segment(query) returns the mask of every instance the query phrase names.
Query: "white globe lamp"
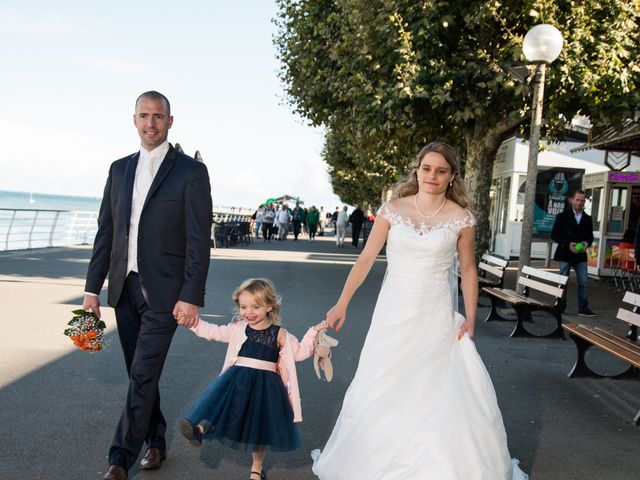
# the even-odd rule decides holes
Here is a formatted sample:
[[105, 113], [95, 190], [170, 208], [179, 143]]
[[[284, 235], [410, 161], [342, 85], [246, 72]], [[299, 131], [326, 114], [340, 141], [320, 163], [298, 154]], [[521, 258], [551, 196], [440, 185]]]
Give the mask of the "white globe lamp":
[[523, 52], [528, 61], [532, 63], [543, 63], [550, 64], [558, 57], [562, 50], [563, 40], [561, 33], [556, 27], [548, 24], [541, 24], [535, 26], [528, 31], [524, 38], [523, 45]]

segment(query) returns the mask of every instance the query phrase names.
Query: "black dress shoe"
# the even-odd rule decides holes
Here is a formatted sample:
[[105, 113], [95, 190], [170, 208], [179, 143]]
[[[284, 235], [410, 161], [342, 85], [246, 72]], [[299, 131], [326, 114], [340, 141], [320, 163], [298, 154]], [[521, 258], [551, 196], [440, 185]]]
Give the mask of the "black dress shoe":
[[122, 467], [118, 465], [111, 465], [102, 480], [127, 480], [128, 474], [126, 470]]
[[140, 468], [143, 470], [152, 470], [159, 469], [166, 458], [166, 453], [157, 448], [151, 448], [148, 449], [144, 457], [140, 463]]

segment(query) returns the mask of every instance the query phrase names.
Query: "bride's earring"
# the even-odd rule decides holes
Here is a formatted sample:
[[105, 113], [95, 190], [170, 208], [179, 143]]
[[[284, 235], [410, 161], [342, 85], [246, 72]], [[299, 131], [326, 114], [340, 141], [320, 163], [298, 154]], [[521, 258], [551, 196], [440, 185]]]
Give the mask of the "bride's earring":
[[449, 187], [452, 187], [452, 183], [454, 182], [450, 181], [449, 183]]

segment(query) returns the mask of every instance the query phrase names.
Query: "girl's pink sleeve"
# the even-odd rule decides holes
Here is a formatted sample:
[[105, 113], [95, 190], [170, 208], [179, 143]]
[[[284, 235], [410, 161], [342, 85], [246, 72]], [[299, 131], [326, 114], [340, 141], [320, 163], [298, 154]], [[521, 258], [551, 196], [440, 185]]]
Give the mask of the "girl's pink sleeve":
[[216, 341], [229, 343], [233, 329], [236, 324], [232, 323], [225, 325], [218, 325], [207, 322], [200, 319], [195, 327], [190, 328], [197, 336], [210, 341]]
[[318, 332], [312, 327], [307, 332], [301, 341], [298, 341], [292, 334], [288, 333], [287, 340], [291, 345], [295, 361], [302, 361], [312, 356], [315, 350], [315, 342]]

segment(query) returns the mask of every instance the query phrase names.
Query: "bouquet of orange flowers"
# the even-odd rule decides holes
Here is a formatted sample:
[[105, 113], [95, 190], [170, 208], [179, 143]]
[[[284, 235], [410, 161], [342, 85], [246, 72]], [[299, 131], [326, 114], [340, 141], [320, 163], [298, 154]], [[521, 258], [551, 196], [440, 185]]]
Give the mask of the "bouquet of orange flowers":
[[106, 324], [93, 313], [81, 309], [73, 311], [74, 317], [68, 323], [69, 328], [65, 329], [64, 334], [72, 340], [75, 346], [82, 350], [89, 351], [99, 351], [104, 347], [103, 334]]

